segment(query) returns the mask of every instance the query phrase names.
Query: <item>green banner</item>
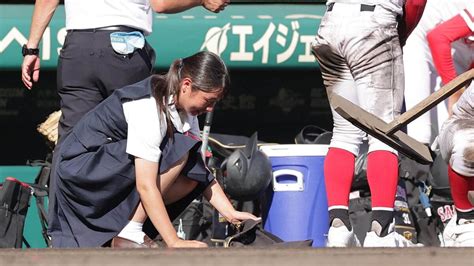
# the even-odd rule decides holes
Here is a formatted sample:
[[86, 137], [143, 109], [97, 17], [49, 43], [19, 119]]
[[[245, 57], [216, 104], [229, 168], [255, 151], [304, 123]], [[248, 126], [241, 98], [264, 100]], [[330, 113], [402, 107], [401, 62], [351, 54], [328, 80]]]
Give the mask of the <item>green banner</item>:
[[[310, 45], [316, 33], [326, 6], [322, 4], [235, 4], [227, 7], [224, 12], [217, 14], [211, 13], [200, 7], [177, 14], [155, 14], [153, 22], [153, 32], [147, 39], [157, 52], [156, 68], [167, 68], [174, 59], [187, 56], [201, 50], [208, 50], [219, 54], [231, 68], [316, 68], [315, 58], [311, 53]], [[0, 5], [0, 69], [19, 69], [22, 61], [21, 46], [27, 41], [33, 9], [33, 5]], [[40, 47], [41, 64], [42, 68], [57, 68], [57, 58], [66, 34], [64, 12], [64, 7], [60, 5], [43, 37]]]

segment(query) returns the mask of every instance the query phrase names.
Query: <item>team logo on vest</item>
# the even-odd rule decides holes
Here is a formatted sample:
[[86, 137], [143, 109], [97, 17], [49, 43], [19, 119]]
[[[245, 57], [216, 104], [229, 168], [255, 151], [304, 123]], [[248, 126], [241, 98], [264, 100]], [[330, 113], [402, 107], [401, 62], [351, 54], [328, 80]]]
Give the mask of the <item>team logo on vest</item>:
[[455, 209], [454, 205], [445, 205], [437, 208], [437, 213], [443, 223], [451, 219], [455, 213]]

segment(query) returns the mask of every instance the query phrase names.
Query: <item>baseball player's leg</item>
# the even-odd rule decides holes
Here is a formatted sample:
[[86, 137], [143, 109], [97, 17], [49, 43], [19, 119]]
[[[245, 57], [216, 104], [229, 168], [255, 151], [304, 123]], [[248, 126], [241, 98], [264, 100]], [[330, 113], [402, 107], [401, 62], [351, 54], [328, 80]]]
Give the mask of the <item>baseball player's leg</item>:
[[[331, 226], [328, 235], [328, 246], [339, 247], [359, 245], [351, 226], [348, 211], [350, 189], [354, 173], [355, 156], [359, 153], [359, 146], [362, 141], [363, 132], [351, 124], [331, 108], [334, 122], [333, 134], [329, 150], [325, 159], [324, 168], [325, 180]], [[355, 84], [344, 60], [329, 43], [328, 41], [319, 35], [313, 47], [316, 56], [320, 64], [324, 80], [329, 99], [333, 94], [337, 94], [357, 104], [358, 102]]]
[[[353, 233], [352, 227], [350, 223], [348, 210], [349, 202], [349, 196], [354, 174], [355, 158], [359, 152], [359, 148], [365, 133], [351, 124], [331, 108], [334, 123], [333, 134], [330, 145], [324, 164], [324, 171], [326, 188], [328, 200], [328, 206], [331, 225], [330, 231], [328, 235], [328, 246], [360, 246], [359, 242]], [[329, 96], [335, 93], [357, 104], [358, 102], [355, 87], [355, 83], [351, 80], [345, 80], [334, 86], [326, 88]]]
[[[372, 136], [369, 136], [369, 149], [367, 157], [367, 175], [369, 186], [371, 191], [372, 207], [372, 231], [376, 233], [378, 237], [384, 237], [393, 232], [393, 210], [396, 191], [398, 178], [398, 159], [397, 152], [393, 149]], [[395, 118], [399, 114], [402, 100], [400, 96], [397, 96], [396, 91], [384, 90], [377, 93], [380, 97], [375, 100], [374, 113], [386, 121], [391, 117]], [[375, 245], [379, 243], [371, 243], [370, 245], [367, 237], [364, 246]], [[387, 245], [391, 246], [391, 243], [382, 243], [383, 246]], [[403, 78], [403, 73], [399, 75]], [[380, 241], [377, 237], [375, 241]]]
[[[403, 48], [403, 56], [405, 75], [405, 89], [404, 94], [406, 109], [409, 110], [432, 93], [436, 82], [436, 73], [433, 73], [431, 66], [431, 57], [426, 49], [429, 49], [426, 44], [425, 40], [414, 33], [414, 34], [409, 37], [406, 44]], [[436, 112], [432, 111], [424, 114], [407, 125], [407, 132], [410, 136], [423, 143], [430, 144], [432, 140], [432, 121], [431, 116], [436, 114]]]
[[[361, 106], [365, 109], [387, 122], [391, 121], [399, 116], [403, 99], [404, 82], [403, 77], [403, 60], [395, 25], [385, 13], [379, 21], [377, 11], [374, 20], [386, 23], [374, 28], [374, 31], [370, 33], [370, 38], [366, 38], [362, 45], [355, 45], [350, 48], [354, 51], [351, 55], [349, 62], [357, 84]], [[367, 235], [364, 242], [364, 246], [410, 246], [412, 243], [407, 243], [394, 231], [393, 214], [393, 209], [398, 178], [398, 160], [396, 151], [373, 137], [369, 136], [369, 148], [367, 160], [367, 175], [372, 197], [372, 217], [371, 230]], [[387, 11], [378, 10], [383, 13]]]
[[[430, 95], [427, 93], [432, 93], [440, 89], [443, 85], [441, 79], [436, 70], [432, 62], [431, 56], [428, 56], [424, 53], [418, 53], [421, 48], [416, 51], [407, 52], [404, 46], [405, 81], [405, 102], [408, 109]], [[448, 100], [445, 100], [423, 115], [407, 125], [408, 134], [423, 143], [431, 144], [438, 135], [443, 124], [449, 117], [448, 108]], [[462, 73], [469, 69], [471, 59], [468, 55], [474, 52], [466, 49], [465, 45], [458, 45], [458, 41], [453, 44], [453, 61], [457, 73]], [[413, 60], [415, 56], [421, 57], [423, 54], [428, 65], [422, 64], [420, 67], [408, 68], [412, 65], [418, 65], [405, 60]], [[412, 86], [409, 84], [415, 84], [410, 79], [414, 79], [419, 82], [420, 87]], [[425, 68], [428, 67], [427, 71], [430, 72], [423, 75], [420, 70]], [[429, 83], [430, 89], [425, 86]], [[421, 93], [418, 95], [414, 94]]]
[[[444, 122], [449, 118], [448, 107], [448, 100], [446, 100], [436, 105], [436, 107], [431, 110], [430, 111], [432, 124], [431, 129], [431, 144], [439, 134], [439, 133]], [[438, 72], [433, 72], [432, 74], [434, 82], [434, 87], [433, 92], [434, 92], [438, 90], [443, 86], [441, 78], [437, 73]]]
[[449, 165], [448, 170], [448, 175], [453, 199], [457, 215], [456, 222], [451, 224], [456, 234], [448, 237], [454, 239], [454, 246], [474, 246], [474, 206], [469, 200], [468, 195], [469, 191], [474, 191], [474, 122], [469, 119], [458, 119], [450, 118], [443, 126], [440, 136], [440, 147], [443, 158], [448, 161]]
[[[433, 141], [436, 136], [438, 136], [442, 126], [449, 117], [448, 108], [448, 99], [439, 104], [429, 112], [431, 115], [431, 141]], [[468, 55], [473, 53], [473, 51], [466, 50], [463, 45], [461, 50], [458, 45], [453, 45], [453, 60], [455, 68], [458, 73], [462, 73], [470, 69], [470, 65], [468, 62], [472, 60]], [[433, 89], [430, 91], [433, 92], [439, 90], [443, 85], [440, 77], [434, 68], [434, 66], [430, 66], [433, 68], [431, 74], [432, 85]], [[413, 122], [407, 125], [410, 126]]]

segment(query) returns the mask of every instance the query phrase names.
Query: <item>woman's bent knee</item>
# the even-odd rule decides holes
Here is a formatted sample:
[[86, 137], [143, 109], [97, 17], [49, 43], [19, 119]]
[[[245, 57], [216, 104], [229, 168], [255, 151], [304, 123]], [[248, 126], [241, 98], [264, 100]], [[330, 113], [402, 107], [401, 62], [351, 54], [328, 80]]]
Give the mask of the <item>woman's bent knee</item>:
[[197, 187], [198, 183], [197, 181], [190, 179], [185, 176], [181, 175], [178, 176], [178, 177], [167, 192], [163, 196], [165, 204], [170, 204], [179, 200], [183, 198], [190, 193]]

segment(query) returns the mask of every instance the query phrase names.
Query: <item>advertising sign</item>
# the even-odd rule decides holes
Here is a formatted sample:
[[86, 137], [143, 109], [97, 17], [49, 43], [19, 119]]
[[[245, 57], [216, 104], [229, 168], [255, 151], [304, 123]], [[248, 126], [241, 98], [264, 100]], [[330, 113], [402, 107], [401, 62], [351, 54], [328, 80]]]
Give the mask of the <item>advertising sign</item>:
[[[247, 68], [314, 68], [316, 63], [310, 47], [319, 26], [321, 18], [325, 10], [325, 5], [319, 4], [239, 4], [230, 6], [217, 15], [202, 8], [196, 8], [177, 14], [154, 14], [153, 27], [153, 33], [146, 38], [157, 52], [156, 68], [167, 68], [174, 59], [187, 56], [201, 50], [208, 50], [219, 54], [230, 67]], [[27, 42], [33, 9], [33, 5], [0, 5], [0, 69], [16, 69], [21, 65], [22, 57], [20, 51], [22, 45]], [[55, 68], [57, 64], [57, 58], [66, 34], [64, 8], [61, 4], [57, 9], [53, 18], [45, 32], [40, 46], [42, 63], [42, 68]]]

